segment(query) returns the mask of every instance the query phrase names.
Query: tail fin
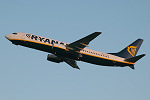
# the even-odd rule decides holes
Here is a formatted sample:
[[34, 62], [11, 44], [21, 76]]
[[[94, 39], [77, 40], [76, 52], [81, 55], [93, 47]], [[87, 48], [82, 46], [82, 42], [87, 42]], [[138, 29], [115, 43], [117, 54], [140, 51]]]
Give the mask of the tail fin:
[[117, 53], [111, 53], [111, 54], [121, 57], [128, 59], [136, 56], [137, 53], [143, 41], [143, 39], [138, 39], [132, 43], [121, 51]]

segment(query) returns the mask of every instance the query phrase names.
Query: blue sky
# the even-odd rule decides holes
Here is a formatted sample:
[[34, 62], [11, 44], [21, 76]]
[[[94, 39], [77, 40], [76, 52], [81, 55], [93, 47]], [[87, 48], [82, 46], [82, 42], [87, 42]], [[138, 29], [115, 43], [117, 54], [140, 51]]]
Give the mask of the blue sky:
[[[106, 100], [150, 100], [150, 77], [149, 79], [150, 71], [149, 61], [150, 57], [150, 51], [149, 47], [150, 39], [149, 29], [150, 25], [150, 0], [124, 0], [126, 1], [117, 0], [55, 0], [1, 0], [0, 7], [0, 43], [1, 47], [0, 58], [0, 100], [48, 100], [46, 99], [54, 100], [101, 100], [99, 99]], [[78, 70], [74, 69], [65, 63], [57, 64], [46, 60], [47, 53], [19, 46], [12, 45], [4, 36], [13, 32], [20, 32], [29, 33], [69, 43], [73, 42], [96, 31], [102, 31], [103, 33], [89, 44], [91, 50], [92, 49], [103, 52], [117, 52], [119, 51], [134, 41], [138, 38], [142, 38], [144, 41], [138, 53], [139, 54], [146, 53], [147, 55], [136, 63], [134, 71], [128, 67], [122, 68], [114, 68], [95, 65], [82, 62], [78, 62], [78, 66], [82, 69]]]

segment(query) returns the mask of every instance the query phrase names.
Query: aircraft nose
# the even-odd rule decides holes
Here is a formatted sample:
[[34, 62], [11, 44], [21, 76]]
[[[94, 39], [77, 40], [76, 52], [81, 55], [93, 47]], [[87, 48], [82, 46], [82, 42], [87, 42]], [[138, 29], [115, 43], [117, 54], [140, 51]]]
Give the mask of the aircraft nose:
[[5, 35], [5, 39], [6, 37], [9, 41], [10, 38], [10, 35]]

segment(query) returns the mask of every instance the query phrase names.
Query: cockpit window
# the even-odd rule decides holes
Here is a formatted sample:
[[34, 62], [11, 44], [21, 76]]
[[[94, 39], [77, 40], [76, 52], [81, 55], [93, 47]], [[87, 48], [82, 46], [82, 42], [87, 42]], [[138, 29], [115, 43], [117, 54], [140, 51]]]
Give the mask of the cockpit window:
[[14, 34], [18, 34], [16, 33], [11, 33]]

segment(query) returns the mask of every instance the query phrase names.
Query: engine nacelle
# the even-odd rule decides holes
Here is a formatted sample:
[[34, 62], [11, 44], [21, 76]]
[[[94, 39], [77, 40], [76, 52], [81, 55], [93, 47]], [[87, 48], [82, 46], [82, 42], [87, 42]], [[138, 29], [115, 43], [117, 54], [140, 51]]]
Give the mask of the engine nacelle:
[[54, 55], [50, 54], [47, 55], [47, 60], [50, 61], [57, 63], [63, 62], [63, 60], [62, 60], [58, 57]]

